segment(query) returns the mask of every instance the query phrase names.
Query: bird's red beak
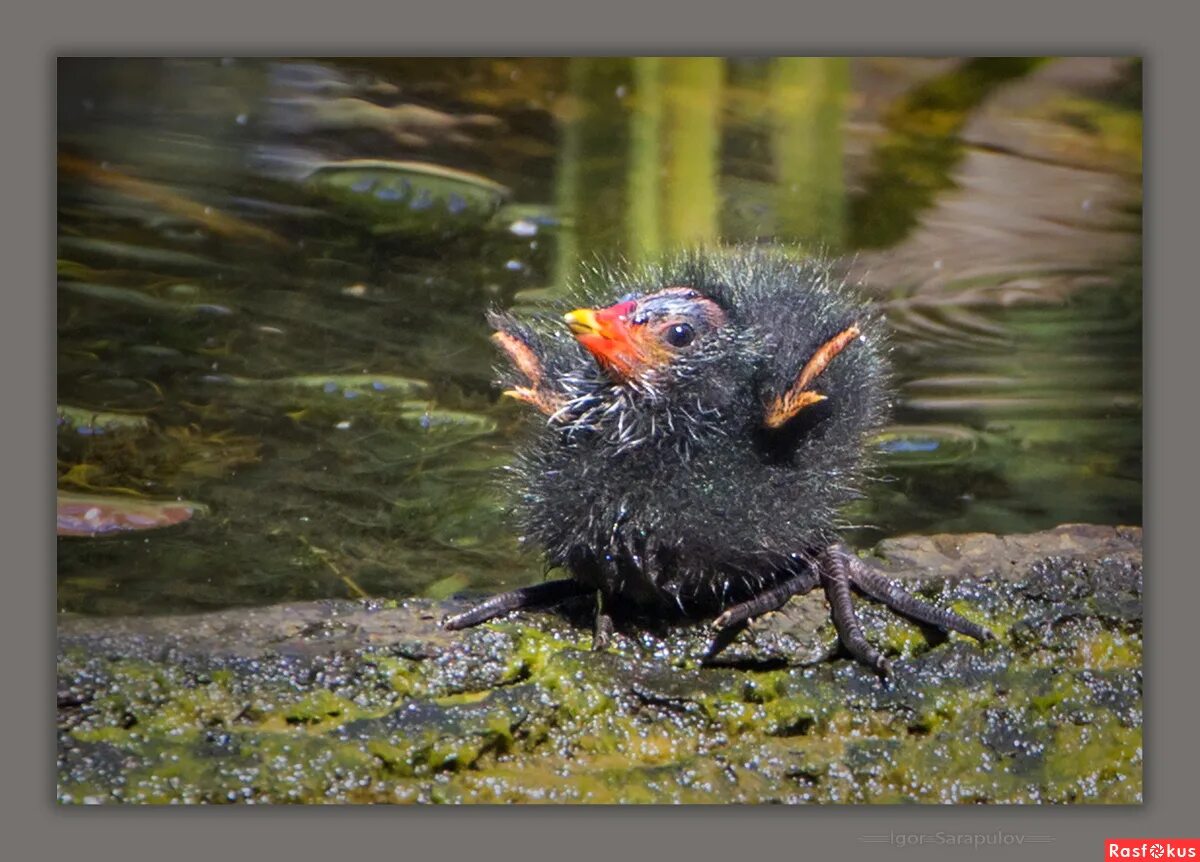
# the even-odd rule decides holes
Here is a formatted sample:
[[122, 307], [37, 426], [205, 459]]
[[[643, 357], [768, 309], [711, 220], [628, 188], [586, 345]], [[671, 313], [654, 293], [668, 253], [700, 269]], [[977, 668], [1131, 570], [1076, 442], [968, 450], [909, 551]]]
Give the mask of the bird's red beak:
[[568, 312], [564, 317], [569, 328], [581, 345], [591, 352], [602, 367], [624, 380], [635, 375], [639, 367], [645, 363], [634, 328], [628, 317], [636, 307], [636, 301], [627, 301], [599, 309], [583, 308]]

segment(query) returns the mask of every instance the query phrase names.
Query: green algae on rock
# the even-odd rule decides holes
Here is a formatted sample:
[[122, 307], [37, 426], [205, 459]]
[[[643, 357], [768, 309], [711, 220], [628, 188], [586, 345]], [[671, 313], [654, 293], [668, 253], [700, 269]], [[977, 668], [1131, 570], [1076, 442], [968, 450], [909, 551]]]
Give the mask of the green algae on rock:
[[836, 653], [837, 641], [820, 596], [810, 595], [761, 620], [711, 666], [699, 662], [708, 638], [703, 626], [619, 631], [610, 650], [590, 652], [587, 631], [560, 614], [522, 614], [467, 632], [445, 632], [438, 621], [452, 605], [422, 599], [315, 602], [181, 617], [59, 619], [58, 794], [59, 802], [852, 802], [1137, 803], [1142, 797], [1141, 532], [1135, 528], [1069, 526], [1026, 536], [959, 535], [893, 540], [876, 548], [889, 572], [939, 604], [958, 608], [992, 628], [1000, 639], [987, 647], [918, 630], [864, 605], [864, 624], [895, 662], [892, 685]]

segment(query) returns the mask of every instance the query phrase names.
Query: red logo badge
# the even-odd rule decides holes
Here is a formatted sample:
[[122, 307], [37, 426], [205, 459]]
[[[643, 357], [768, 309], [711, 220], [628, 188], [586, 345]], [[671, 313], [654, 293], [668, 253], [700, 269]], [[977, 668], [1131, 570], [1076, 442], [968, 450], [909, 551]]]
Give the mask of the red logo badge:
[[1104, 860], [1155, 860], [1200, 859], [1200, 839], [1180, 838], [1107, 838], [1104, 843], [1105, 849]]

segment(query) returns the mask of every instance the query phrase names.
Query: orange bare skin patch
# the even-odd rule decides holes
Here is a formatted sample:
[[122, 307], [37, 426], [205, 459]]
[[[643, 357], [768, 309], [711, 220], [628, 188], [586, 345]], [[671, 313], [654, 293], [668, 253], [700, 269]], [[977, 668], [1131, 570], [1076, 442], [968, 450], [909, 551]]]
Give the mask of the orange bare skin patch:
[[826, 399], [828, 397], [808, 387], [825, 369], [835, 357], [861, 334], [858, 324], [854, 324], [836, 335], [817, 350], [802, 369], [796, 381], [788, 391], [774, 400], [768, 405], [764, 418], [764, 424], [769, 428], [779, 428], [788, 422], [803, 409]]
[[[712, 301], [683, 286], [672, 286], [635, 300], [628, 300], [603, 308], [584, 308], [572, 310], [564, 318], [579, 343], [589, 351], [604, 370], [617, 381], [633, 381], [646, 378], [651, 372], [669, 365], [678, 354], [664, 340], [664, 334], [674, 323], [701, 322], [709, 329], [718, 329], [726, 323], [725, 312]], [[687, 304], [687, 314], [681, 314], [679, 303]], [[676, 308], [664, 307], [664, 302], [677, 302]]]
[[503, 391], [503, 395], [527, 402], [547, 416], [555, 414], [561, 407], [559, 399], [544, 388], [544, 373], [539, 359], [532, 349], [523, 341], [507, 332], [497, 331], [491, 335], [491, 340], [505, 352], [514, 365], [530, 382], [530, 387], [517, 387]]
[[633, 301], [626, 301], [604, 308], [580, 308], [570, 312], [563, 318], [578, 342], [589, 351], [603, 368], [618, 380], [627, 380], [638, 377], [644, 369], [665, 360], [665, 351], [650, 339], [644, 325], [634, 325], [629, 318], [637, 304]]

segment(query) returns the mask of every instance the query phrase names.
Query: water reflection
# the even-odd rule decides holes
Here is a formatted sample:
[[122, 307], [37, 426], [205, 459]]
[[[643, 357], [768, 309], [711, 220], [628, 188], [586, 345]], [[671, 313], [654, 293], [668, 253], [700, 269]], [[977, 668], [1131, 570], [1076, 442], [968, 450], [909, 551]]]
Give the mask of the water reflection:
[[135, 523], [156, 500], [194, 500], [198, 516], [167, 529], [59, 539], [59, 605], [74, 612], [137, 613], [337, 595], [428, 595], [537, 580], [540, 563], [520, 554], [503, 517], [500, 481], [519, 407], [496, 400], [483, 311], [493, 304], [533, 309], [553, 302], [580, 261], [617, 254], [643, 258], [691, 242], [776, 240], [851, 254], [848, 277], [867, 275], [893, 323], [901, 391], [895, 427], [880, 440], [892, 478], [851, 514], [859, 543], [902, 531], [1035, 529], [1065, 521], [1141, 522], [1140, 67], [1130, 61], [1077, 59], [1036, 61], [618, 58], [565, 60], [307, 61], [64, 61], [59, 82], [58, 479], [76, 517]]

